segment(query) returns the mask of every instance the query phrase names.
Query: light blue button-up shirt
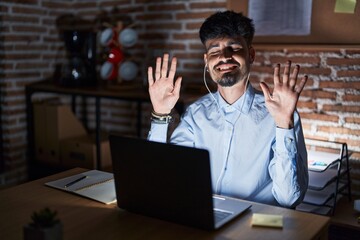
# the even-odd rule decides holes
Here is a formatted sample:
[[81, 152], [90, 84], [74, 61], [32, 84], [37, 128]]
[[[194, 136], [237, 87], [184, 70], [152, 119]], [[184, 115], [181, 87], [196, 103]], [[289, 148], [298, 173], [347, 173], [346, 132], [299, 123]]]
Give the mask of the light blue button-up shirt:
[[[210, 153], [212, 183], [214, 193], [264, 203], [289, 207], [293, 207], [302, 201], [308, 185], [307, 154], [300, 119], [298, 113], [294, 112], [294, 128], [290, 129], [277, 128], [273, 119], [266, 108], [263, 94], [249, 85], [245, 94], [233, 104], [227, 104], [218, 92], [213, 94], [214, 98], [209, 94], [204, 96], [189, 106], [183, 115], [179, 124], [170, 138], [171, 143], [205, 149]], [[168, 125], [152, 123], [147, 140], [166, 142]]]

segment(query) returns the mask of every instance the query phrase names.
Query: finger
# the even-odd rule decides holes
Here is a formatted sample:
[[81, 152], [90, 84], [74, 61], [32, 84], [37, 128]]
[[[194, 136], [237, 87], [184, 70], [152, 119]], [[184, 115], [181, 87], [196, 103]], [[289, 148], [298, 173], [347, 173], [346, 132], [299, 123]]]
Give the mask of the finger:
[[289, 85], [293, 90], [296, 84], [297, 79], [300, 68], [299, 64], [298, 66], [297, 64], [294, 69], [290, 78]]
[[174, 57], [171, 62], [171, 64], [169, 72], [169, 79], [174, 79], [176, 71], [177, 62], [177, 58]]
[[269, 101], [271, 99], [271, 95], [270, 90], [268, 86], [265, 82], [260, 82], [260, 86], [264, 94], [265, 100], [265, 101]]
[[278, 85], [280, 82], [280, 64], [276, 64], [275, 68], [274, 69], [274, 85]]
[[167, 76], [168, 64], [169, 56], [168, 54], [164, 54], [163, 59], [161, 71], [161, 76], [164, 78], [168, 77]]
[[160, 79], [161, 75], [160, 68], [161, 70], [161, 59], [162, 61], [161, 57], [159, 57], [156, 59], [156, 63], [155, 76], [155, 80], [156, 80]]
[[283, 84], [287, 84], [289, 79], [290, 70], [291, 66], [291, 62], [292, 61], [288, 60], [285, 66], [283, 76]]
[[149, 86], [152, 86], [154, 83], [153, 75], [153, 71], [152, 67], [148, 67], [148, 82]]
[[308, 79], [308, 77], [306, 74], [305, 76], [301, 78], [300, 82], [296, 88], [295, 87], [295, 91], [299, 94], [301, 93]]

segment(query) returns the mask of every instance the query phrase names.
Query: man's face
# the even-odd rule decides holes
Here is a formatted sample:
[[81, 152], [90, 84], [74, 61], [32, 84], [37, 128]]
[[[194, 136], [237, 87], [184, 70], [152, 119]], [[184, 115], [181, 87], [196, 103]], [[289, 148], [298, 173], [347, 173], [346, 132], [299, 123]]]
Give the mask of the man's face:
[[252, 47], [249, 48], [245, 40], [241, 37], [233, 38], [226, 37], [222, 38], [211, 39], [206, 41], [205, 46], [207, 51], [204, 55], [204, 60], [207, 65], [209, 73], [211, 77], [215, 82], [221, 86], [225, 87], [229, 87], [234, 85], [242, 80], [247, 78], [250, 70], [250, 64], [253, 61], [255, 52]]

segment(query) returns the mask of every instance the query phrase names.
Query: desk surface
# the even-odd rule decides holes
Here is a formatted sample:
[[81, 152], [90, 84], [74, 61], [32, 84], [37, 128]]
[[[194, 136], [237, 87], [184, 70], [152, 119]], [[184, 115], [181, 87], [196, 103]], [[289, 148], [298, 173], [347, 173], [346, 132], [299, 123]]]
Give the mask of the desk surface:
[[[218, 231], [205, 231], [130, 213], [119, 209], [116, 204], [106, 205], [72, 194], [44, 186], [45, 182], [57, 179], [85, 171], [85, 169], [76, 168], [68, 171], [0, 191], [0, 239], [22, 239], [22, 226], [28, 223], [32, 212], [47, 207], [57, 211], [64, 226], [64, 239], [117, 239], [121, 236], [121, 239], [241, 239], [315, 239], [326, 239], [329, 220], [330, 218], [262, 204], [254, 203], [251, 209]], [[252, 213], [259, 213], [280, 214], [284, 216], [284, 225], [283, 229], [251, 227]]]

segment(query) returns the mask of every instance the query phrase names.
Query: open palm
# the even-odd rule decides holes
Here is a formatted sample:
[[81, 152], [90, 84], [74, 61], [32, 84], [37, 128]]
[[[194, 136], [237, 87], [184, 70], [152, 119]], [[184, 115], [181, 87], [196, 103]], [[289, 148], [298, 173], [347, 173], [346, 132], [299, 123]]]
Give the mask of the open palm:
[[280, 64], [277, 64], [274, 70], [274, 88], [272, 94], [270, 89], [266, 83], [262, 82], [260, 86], [264, 94], [266, 106], [268, 110], [274, 119], [277, 126], [283, 128], [293, 128], [293, 115], [300, 95], [307, 81], [308, 77], [306, 76], [302, 77], [299, 83], [297, 85], [297, 79], [300, 68], [299, 64], [295, 66], [292, 73], [290, 74], [291, 65], [291, 61], [288, 61], [285, 67], [284, 72], [281, 79], [280, 72]]
[[176, 71], [177, 59], [173, 58], [171, 62], [170, 68], [168, 71], [169, 54], [164, 54], [163, 59], [158, 57], [156, 61], [155, 76], [154, 76], [152, 67], [148, 67], [148, 75], [149, 91], [150, 97], [154, 111], [159, 114], [166, 114], [170, 113], [172, 109], [175, 105], [179, 98], [181, 82], [182, 78], [178, 77], [174, 84], [174, 79]]

